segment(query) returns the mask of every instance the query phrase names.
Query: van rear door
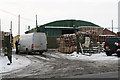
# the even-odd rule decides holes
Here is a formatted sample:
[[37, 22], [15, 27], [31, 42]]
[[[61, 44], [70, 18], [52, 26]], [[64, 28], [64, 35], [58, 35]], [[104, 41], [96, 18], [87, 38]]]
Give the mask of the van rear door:
[[40, 36], [40, 50], [47, 50], [47, 41], [45, 33], [42, 33]]
[[35, 50], [46, 50], [46, 38], [45, 33], [36, 33], [35, 32], [34, 36], [33, 40], [34, 38], [33, 43], [34, 47], [32, 48]]
[[33, 50], [40, 50], [40, 41], [39, 34], [38, 33], [34, 33], [33, 38], [33, 45], [32, 43]]

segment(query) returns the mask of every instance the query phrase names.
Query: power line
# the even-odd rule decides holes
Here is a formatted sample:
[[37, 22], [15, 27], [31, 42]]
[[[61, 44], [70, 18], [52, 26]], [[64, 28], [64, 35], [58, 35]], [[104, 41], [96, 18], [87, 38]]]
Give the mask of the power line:
[[34, 22], [36, 21], [23, 17], [20, 18], [28, 21]]
[[5, 10], [0, 9], [0, 11], [4, 12], [5, 13], [9, 14], [13, 16], [18, 16], [14, 14]]
[[[0, 11], [11, 15], [15, 17], [19, 16], [8, 11], [1, 9], [0, 10]], [[35, 20], [33, 20], [23, 17], [20, 18], [22, 19], [33, 22]]]

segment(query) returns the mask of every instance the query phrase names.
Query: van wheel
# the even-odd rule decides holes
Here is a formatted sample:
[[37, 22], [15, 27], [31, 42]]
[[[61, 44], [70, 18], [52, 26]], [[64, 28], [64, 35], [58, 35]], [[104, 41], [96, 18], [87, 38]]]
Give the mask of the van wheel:
[[113, 55], [109, 52], [107, 52], [106, 54], [107, 56], [111, 56]]
[[116, 54], [118, 55], [116, 56], [120, 57], [120, 52]]
[[19, 49], [17, 54], [21, 53], [20, 52]]
[[27, 47], [26, 50], [26, 54], [29, 54], [28, 49]]
[[120, 54], [117, 54], [118, 57], [120, 57]]
[[39, 53], [41, 56], [43, 52], [39, 52]]

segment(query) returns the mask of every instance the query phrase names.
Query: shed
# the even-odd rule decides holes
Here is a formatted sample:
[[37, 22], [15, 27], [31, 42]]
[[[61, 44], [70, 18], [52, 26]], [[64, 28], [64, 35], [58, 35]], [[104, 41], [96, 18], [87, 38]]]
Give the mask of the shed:
[[36, 32], [42, 32], [46, 33], [48, 42], [48, 48], [54, 49], [58, 47], [56, 40], [56, 38], [60, 36], [61, 35], [66, 34], [70, 34], [74, 33], [75, 29], [79, 29], [81, 27], [101, 27], [93, 23], [87, 21], [79, 20], [57, 20], [59, 21], [54, 21], [40, 26], [37, 28], [35, 28], [25, 32], [27, 35], [27, 33]]

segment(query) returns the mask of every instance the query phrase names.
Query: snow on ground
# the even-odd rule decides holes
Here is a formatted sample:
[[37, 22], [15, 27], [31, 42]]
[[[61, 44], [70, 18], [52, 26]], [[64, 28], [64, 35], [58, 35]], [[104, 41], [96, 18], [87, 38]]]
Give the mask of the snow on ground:
[[32, 62], [30, 60], [25, 57], [18, 55], [13, 54], [12, 59], [12, 64], [11, 65], [7, 65], [8, 62], [9, 64], [9, 61], [7, 57], [7, 56], [0, 55], [0, 73], [8, 72], [14, 70], [24, 67], [30, 64]]
[[83, 55], [80, 53], [78, 54], [75, 52], [71, 54], [69, 54], [57, 53], [55, 54], [64, 58], [75, 60], [92, 60], [96, 61], [107, 60], [111, 60], [116, 61], [120, 59], [118, 57], [114, 55], [110, 56], [108, 56], [104, 53], [101, 53], [93, 54], [90, 56]]

